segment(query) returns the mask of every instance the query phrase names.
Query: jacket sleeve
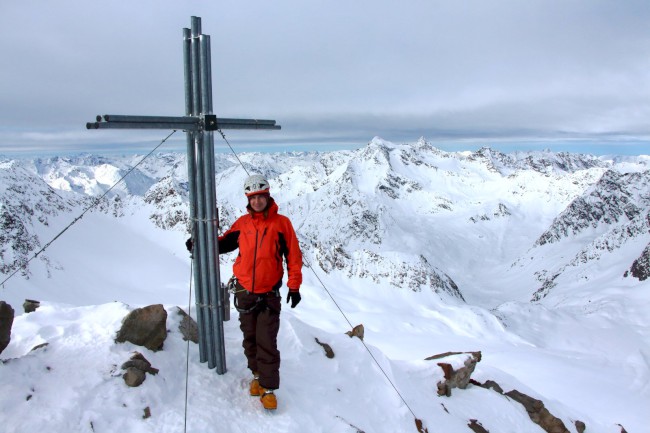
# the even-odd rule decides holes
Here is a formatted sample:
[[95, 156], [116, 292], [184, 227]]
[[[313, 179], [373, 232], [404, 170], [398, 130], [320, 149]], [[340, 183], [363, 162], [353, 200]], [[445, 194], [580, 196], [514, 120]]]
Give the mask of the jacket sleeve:
[[284, 231], [286, 246], [286, 258], [288, 278], [287, 287], [291, 290], [297, 290], [300, 288], [302, 281], [302, 255], [297, 237], [289, 218], [285, 218], [285, 226]]
[[239, 247], [238, 240], [240, 232], [239, 227], [239, 220], [237, 220], [230, 229], [225, 232], [222, 236], [218, 237], [218, 244], [219, 254], [223, 254], [228, 253], [233, 251]]

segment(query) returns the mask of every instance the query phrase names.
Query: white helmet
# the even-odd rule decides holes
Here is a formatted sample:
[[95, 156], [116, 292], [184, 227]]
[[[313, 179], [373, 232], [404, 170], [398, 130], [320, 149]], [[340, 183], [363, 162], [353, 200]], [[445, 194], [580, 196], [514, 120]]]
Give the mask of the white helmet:
[[244, 184], [244, 192], [247, 197], [258, 194], [266, 193], [270, 193], [270, 186], [268, 181], [261, 175], [257, 174], [248, 177]]

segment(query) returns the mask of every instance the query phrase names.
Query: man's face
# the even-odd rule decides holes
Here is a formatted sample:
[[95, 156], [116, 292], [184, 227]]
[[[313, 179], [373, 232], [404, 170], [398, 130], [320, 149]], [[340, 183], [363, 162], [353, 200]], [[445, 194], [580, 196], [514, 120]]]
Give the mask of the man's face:
[[268, 196], [265, 194], [257, 194], [249, 197], [249, 203], [253, 211], [257, 212], [261, 212], [265, 210], [268, 204]]

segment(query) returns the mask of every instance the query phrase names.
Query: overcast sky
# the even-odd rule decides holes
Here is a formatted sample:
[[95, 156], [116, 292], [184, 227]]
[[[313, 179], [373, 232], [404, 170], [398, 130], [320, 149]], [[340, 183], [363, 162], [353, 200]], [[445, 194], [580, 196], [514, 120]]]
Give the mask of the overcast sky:
[[[276, 119], [282, 131], [224, 131], [234, 147], [241, 151], [255, 149], [288, 150], [352, 148], [364, 145], [375, 136], [398, 143], [413, 142], [423, 136], [440, 148], [452, 150], [508, 143], [521, 148], [540, 142], [598, 153], [650, 153], [650, 0], [474, 0], [466, 1], [308, 0], [203, 1], [173, 0], [104, 1], [60, 0], [55, 2], [30, 0], [0, 0], [0, 154], [18, 151], [44, 154], [68, 152], [149, 151], [166, 135], [166, 131], [87, 131], [84, 124], [99, 114], [184, 115], [182, 28], [190, 26], [190, 16], [201, 16], [203, 33], [211, 35], [214, 107], [217, 116]], [[168, 146], [183, 150], [184, 134], [177, 132]]]

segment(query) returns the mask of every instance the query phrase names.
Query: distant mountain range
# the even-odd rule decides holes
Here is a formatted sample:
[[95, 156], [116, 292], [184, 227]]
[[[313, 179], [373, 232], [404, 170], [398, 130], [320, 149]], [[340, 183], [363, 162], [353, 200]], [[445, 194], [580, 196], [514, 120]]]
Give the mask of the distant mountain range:
[[[414, 145], [398, 145], [376, 138], [357, 151], [272, 154], [250, 153], [239, 155], [243, 165], [233, 156], [219, 155], [216, 178], [221, 231], [230, 226], [246, 206], [241, 187], [248, 171], [266, 175], [281, 211], [292, 219], [304, 250], [306, 262], [328, 273], [336, 273], [346, 278], [359, 278], [399, 290], [431, 290], [462, 302], [472, 299], [494, 306], [510, 299], [542, 301], [554, 292], [588, 283], [609, 272], [639, 283], [648, 277], [650, 257], [650, 156], [606, 158], [580, 154], [545, 152], [522, 152], [504, 154], [485, 147], [476, 152], [443, 152], [422, 139]], [[59, 228], [76, 217], [121, 178], [141, 157], [103, 157], [83, 155], [75, 157], [0, 161], [0, 272], [7, 274], [22, 266], [51, 239], [53, 218]], [[188, 232], [188, 192], [185, 154], [157, 154], [146, 160], [109, 193], [92, 212], [110, 216], [116, 221], [145, 212], [149, 224], [162, 231]], [[35, 265], [57, 273], [56, 259], [47, 250], [20, 272], [28, 278]], [[609, 264], [606, 269], [593, 265], [597, 262]], [[226, 256], [221, 263], [233, 260]]]

